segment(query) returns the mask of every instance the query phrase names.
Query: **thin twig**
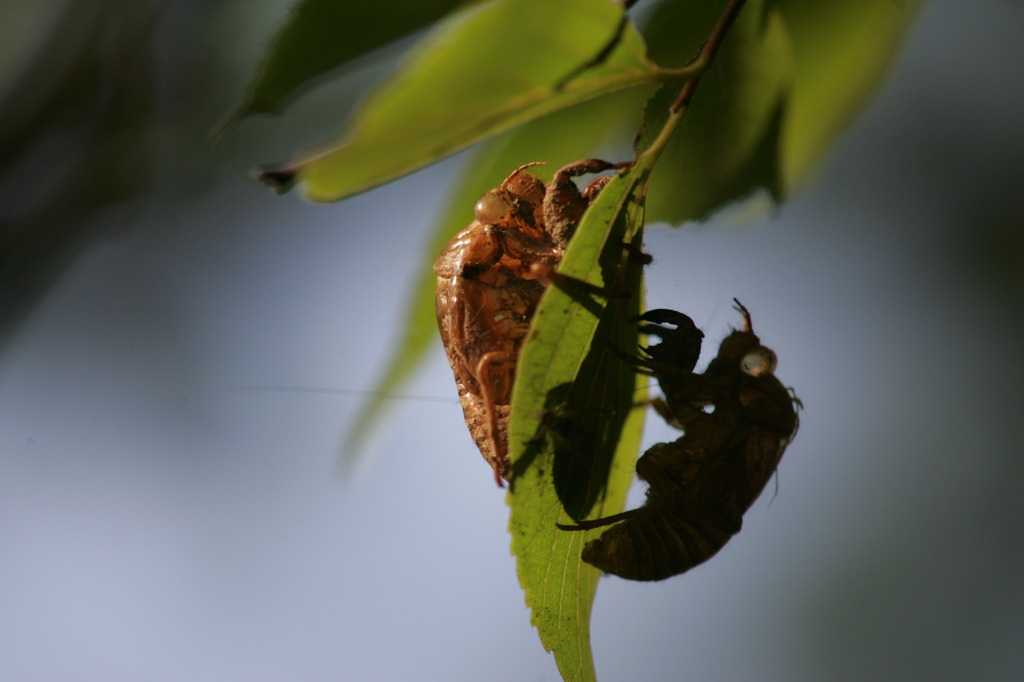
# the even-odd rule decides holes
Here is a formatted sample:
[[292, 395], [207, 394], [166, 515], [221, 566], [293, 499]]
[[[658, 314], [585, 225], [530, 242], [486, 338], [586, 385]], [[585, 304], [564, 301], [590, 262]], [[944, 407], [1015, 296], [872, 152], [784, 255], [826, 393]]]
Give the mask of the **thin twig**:
[[[707, 64], [713, 59], [721, 45], [725, 35], [736, 19], [746, 0], [731, 0], [719, 19], [711, 34], [700, 50], [698, 61]], [[703, 74], [701, 73], [687, 81], [683, 86], [679, 95], [670, 108], [672, 114], [676, 113], [689, 106], [696, 88], [700, 81]]]

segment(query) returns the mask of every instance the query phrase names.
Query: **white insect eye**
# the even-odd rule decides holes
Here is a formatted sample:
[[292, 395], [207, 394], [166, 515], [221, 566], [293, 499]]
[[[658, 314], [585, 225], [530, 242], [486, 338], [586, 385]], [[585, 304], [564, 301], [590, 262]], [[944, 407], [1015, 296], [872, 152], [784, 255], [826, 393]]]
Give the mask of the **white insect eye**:
[[745, 354], [740, 362], [740, 367], [743, 372], [754, 377], [758, 377], [772, 374], [776, 368], [777, 360], [774, 352], [767, 348], [763, 347], [759, 347]]
[[493, 224], [502, 220], [508, 216], [510, 208], [505, 199], [495, 192], [491, 191], [482, 195], [474, 207], [474, 215], [477, 221], [483, 224]]

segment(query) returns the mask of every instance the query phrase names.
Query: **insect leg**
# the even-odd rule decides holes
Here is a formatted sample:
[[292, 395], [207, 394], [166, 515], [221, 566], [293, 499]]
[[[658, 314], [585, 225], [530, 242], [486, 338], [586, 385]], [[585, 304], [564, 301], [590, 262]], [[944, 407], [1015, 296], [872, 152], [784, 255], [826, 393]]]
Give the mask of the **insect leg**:
[[588, 204], [607, 181], [595, 181], [594, 187], [582, 194], [572, 180], [575, 176], [609, 170], [626, 168], [633, 165], [633, 161], [614, 163], [598, 159], [584, 159], [565, 166], [558, 170], [547, 187], [543, 203], [543, 210], [547, 232], [563, 249], [569, 242]]
[[576, 524], [564, 524], [556, 523], [556, 527], [561, 530], [570, 531], [583, 531], [610, 525], [630, 518], [636, 515], [641, 509], [630, 510], [606, 517], [596, 519], [580, 521]]
[[489, 438], [494, 448], [494, 459], [490, 461], [498, 486], [503, 487], [502, 479], [507, 478], [509, 471], [509, 463], [507, 447], [507, 434], [498, 413], [498, 404], [507, 404], [510, 398], [518, 354], [510, 351], [493, 351], [483, 355], [478, 363], [476, 375], [480, 386], [480, 393], [487, 419], [487, 427]]

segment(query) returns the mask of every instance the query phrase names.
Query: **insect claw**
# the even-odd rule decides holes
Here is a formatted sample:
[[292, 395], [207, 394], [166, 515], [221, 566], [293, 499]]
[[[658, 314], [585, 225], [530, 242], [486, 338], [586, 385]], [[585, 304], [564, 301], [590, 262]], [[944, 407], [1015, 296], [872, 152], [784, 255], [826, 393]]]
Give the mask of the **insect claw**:
[[638, 324], [638, 331], [644, 335], [657, 337], [660, 341], [656, 344], [641, 347], [648, 358], [651, 367], [657, 369], [656, 365], [663, 367], [671, 367], [674, 374], [691, 371], [696, 364], [704, 336], [689, 316], [679, 312], [665, 309], [653, 309], [631, 319], [634, 322], [645, 321], [653, 324]]

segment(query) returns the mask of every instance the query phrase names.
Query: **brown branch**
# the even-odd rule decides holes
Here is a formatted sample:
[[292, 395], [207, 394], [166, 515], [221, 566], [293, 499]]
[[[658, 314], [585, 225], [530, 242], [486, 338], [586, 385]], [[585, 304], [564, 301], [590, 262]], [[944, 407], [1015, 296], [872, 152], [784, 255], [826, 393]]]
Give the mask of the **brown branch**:
[[[723, 12], [707, 41], [702, 46], [697, 60], [707, 65], [712, 60], [719, 50], [725, 35], [736, 19], [746, 0], [731, 0]], [[700, 81], [703, 74], [701, 73], [687, 81], [683, 86], [679, 95], [670, 107], [670, 111], [674, 114], [689, 106], [696, 88]]]

